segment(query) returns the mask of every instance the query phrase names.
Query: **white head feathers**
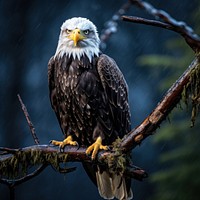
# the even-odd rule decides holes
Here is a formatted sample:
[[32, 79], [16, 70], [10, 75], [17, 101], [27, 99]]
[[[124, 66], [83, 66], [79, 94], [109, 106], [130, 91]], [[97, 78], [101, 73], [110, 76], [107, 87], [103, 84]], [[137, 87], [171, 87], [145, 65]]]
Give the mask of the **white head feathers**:
[[[58, 43], [57, 49], [55, 55], [56, 56], [61, 57], [66, 54], [66, 55], [70, 57], [71, 56], [75, 59], [79, 59], [79, 61], [82, 56], [86, 55], [90, 61], [91, 62], [92, 61], [92, 57], [96, 55], [97, 57], [99, 54], [99, 46], [100, 40], [97, 31], [96, 26], [89, 20], [85, 18], [78, 17], [74, 17], [65, 21], [61, 27], [61, 30]], [[83, 40], [78, 41], [77, 47], [76, 45], [75, 47], [73, 40], [71, 40], [68, 36], [70, 31], [76, 30], [74, 29], [79, 29], [83, 32], [87, 30], [89, 34], [86, 35]]]

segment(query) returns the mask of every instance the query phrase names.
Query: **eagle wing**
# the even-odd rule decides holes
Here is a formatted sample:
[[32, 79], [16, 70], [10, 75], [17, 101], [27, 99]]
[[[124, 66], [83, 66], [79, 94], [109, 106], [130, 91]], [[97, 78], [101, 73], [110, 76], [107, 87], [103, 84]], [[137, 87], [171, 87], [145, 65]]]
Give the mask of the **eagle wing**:
[[[99, 58], [97, 65], [97, 68], [107, 101], [109, 102], [109, 110], [111, 114], [113, 122], [114, 129], [114, 133], [112, 133], [110, 141], [114, 140], [118, 136], [121, 138], [130, 131], [131, 127], [130, 116], [130, 110], [128, 102], [128, 87], [122, 73], [113, 59], [103, 54]], [[101, 170], [97, 170], [96, 175], [96, 179], [99, 190], [101, 196], [107, 199], [112, 199], [114, 196], [118, 199], [132, 199], [132, 190], [130, 189], [131, 185], [131, 178], [126, 178], [121, 175], [114, 174], [113, 176], [110, 172], [104, 169]], [[85, 166], [87, 172], [89, 174], [92, 172], [89, 172], [90, 168]], [[131, 154], [127, 154], [128, 158]], [[88, 172], [87, 169], [88, 168]]]
[[55, 112], [57, 113], [56, 107], [57, 99], [55, 94], [56, 90], [55, 84], [54, 73], [55, 75], [54, 68], [54, 60], [52, 56], [50, 60], [49, 59], [48, 68], [48, 83], [49, 87], [50, 97], [51, 104]]
[[[130, 116], [130, 111], [128, 101], [128, 87], [122, 73], [113, 59], [104, 54], [102, 54], [99, 58], [97, 65], [97, 70], [99, 74], [106, 98], [109, 103], [109, 111], [110, 111], [109, 115], [111, 115], [113, 123], [115, 134], [121, 138], [122, 137], [129, 132], [131, 127]], [[116, 135], [114, 135], [114, 136], [116, 140]]]
[[[63, 127], [63, 123], [62, 125], [61, 121], [59, 107], [58, 108], [59, 103], [58, 101], [57, 94], [56, 89], [57, 91], [55, 80], [55, 62], [54, 57], [51, 57], [50, 61], [49, 59], [48, 68], [48, 80], [49, 90], [49, 94], [51, 105], [53, 109], [54, 110], [58, 120], [61, 127]], [[63, 128], [62, 130], [64, 130]]]

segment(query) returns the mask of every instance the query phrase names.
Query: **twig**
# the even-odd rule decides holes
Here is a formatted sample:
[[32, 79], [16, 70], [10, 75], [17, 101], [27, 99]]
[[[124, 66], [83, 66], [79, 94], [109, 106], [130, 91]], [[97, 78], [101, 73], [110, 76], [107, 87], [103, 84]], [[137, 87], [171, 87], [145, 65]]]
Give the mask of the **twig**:
[[178, 30], [173, 26], [169, 24], [162, 22], [154, 20], [151, 20], [139, 17], [133, 16], [122, 16], [122, 19], [125, 21], [136, 23], [148, 25], [159, 27], [174, 31], [178, 33], [180, 33], [180, 31]]
[[117, 24], [118, 26], [117, 22], [121, 20], [121, 16], [125, 14], [130, 8], [132, 5], [131, 1], [129, 0], [127, 2], [123, 4], [117, 12], [112, 16], [111, 20], [107, 21], [104, 26], [106, 27], [102, 30], [102, 31], [100, 35], [101, 45], [100, 43], [100, 47], [103, 51], [106, 47], [106, 41], [110, 38], [113, 33], [117, 32]]
[[39, 140], [36, 134], [35, 129], [32, 122], [31, 123], [30, 117], [25, 105], [24, 104], [19, 94], [17, 96], [19, 100], [23, 111], [25, 116], [31, 132], [32, 136], [34, 140], [35, 144], [39, 144]]
[[0, 183], [5, 184], [9, 186], [16, 186], [25, 182], [36, 176], [42, 172], [47, 166], [46, 164], [42, 164], [42, 165], [38, 167], [35, 171], [29, 174], [27, 174], [27, 175], [17, 179], [10, 179], [12, 180], [3, 178], [0, 179]]
[[21, 178], [14, 180], [13, 184], [15, 185], [13, 186], [16, 186], [25, 182], [31, 179], [41, 173], [47, 166], [46, 164], [42, 164], [42, 165], [38, 167], [35, 171]]
[[[160, 27], [164, 28], [168, 27], [166, 26], [168, 23], [169, 27], [170, 28], [166, 28], [172, 30], [182, 35], [187, 43], [196, 53], [200, 51], [200, 37], [196, 34], [194, 32], [192, 28], [188, 26], [185, 22], [179, 21], [176, 20], [169, 15], [169, 14], [162, 10], [159, 10], [154, 7], [150, 4], [144, 1], [138, 0], [130, 0], [132, 3], [133, 4], [140, 8], [145, 10], [147, 12], [152, 15], [156, 18], [158, 18], [164, 21], [165, 23], [161, 25], [162, 24], [157, 23], [157, 25], [156, 25], [155, 20], [151, 25], [155, 25]], [[135, 20], [133, 16], [133, 21], [132, 21], [130, 16], [128, 17], [126, 15], [126, 21], [129, 17], [129, 21], [135, 22], [139, 23], [139, 21]], [[150, 21], [148, 22], [146, 20], [146, 23], [149, 23], [148, 25], [150, 25]]]
[[137, 167], [133, 168], [135, 167], [130, 168], [132, 167], [127, 167], [127, 170], [125, 172], [125, 176], [127, 176], [131, 178], [133, 178], [137, 180], [142, 181], [143, 179], [148, 177], [148, 174], [143, 170]]

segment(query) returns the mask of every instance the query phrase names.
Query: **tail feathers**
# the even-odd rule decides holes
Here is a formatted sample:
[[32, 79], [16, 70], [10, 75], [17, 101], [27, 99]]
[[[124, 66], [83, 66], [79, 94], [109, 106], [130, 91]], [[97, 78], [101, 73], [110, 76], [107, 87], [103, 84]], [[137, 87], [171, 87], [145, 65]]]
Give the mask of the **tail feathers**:
[[105, 171], [104, 170], [101, 174], [99, 170], [96, 173], [97, 186], [101, 197], [102, 197], [106, 199], [113, 199], [114, 197], [112, 185], [112, 180], [108, 173]]
[[133, 198], [133, 196], [131, 188], [127, 188], [126, 182], [125, 178], [120, 175], [114, 175], [112, 181], [113, 179], [113, 188], [114, 188], [113, 192], [115, 197], [120, 200], [129, 200]]
[[101, 196], [105, 199], [113, 199], [114, 197], [120, 200], [129, 200], [133, 198], [133, 196], [131, 188], [127, 188], [127, 186], [125, 178], [120, 175], [114, 174], [112, 175], [105, 171], [101, 172], [98, 170], [96, 173], [96, 177], [98, 189]]

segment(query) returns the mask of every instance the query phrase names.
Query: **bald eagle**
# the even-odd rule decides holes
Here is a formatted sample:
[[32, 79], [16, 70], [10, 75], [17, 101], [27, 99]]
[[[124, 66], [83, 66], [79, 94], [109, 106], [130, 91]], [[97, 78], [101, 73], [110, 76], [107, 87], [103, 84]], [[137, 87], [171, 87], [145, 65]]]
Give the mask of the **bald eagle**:
[[[51, 103], [65, 137], [64, 141], [52, 141], [52, 145], [58, 145], [62, 148], [66, 145], [84, 145], [88, 147], [85, 153], [91, 154], [91, 158], [94, 160], [99, 149], [107, 150], [109, 145], [111, 145], [118, 137], [121, 138], [130, 131], [130, 113], [128, 101], [128, 88], [122, 73], [113, 59], [100, 52], [99, 47], [100, 41], [96, 27], [91, 21], [85, 18], [76, 17], [67, 20], [62, 24], [57, 49], [55, 54], [50, 60], [48, 66], [48, 76], [50, 96]], [[88, 175], [97, 186], [101, 196], [106, 199], [111, 199], [116, 198], [122, 200], [132, 199], [131, 180], [119, 174], [111, 174], [108, 169], [103, 169], [99, 166], [89, 163], [82, 163]]]

